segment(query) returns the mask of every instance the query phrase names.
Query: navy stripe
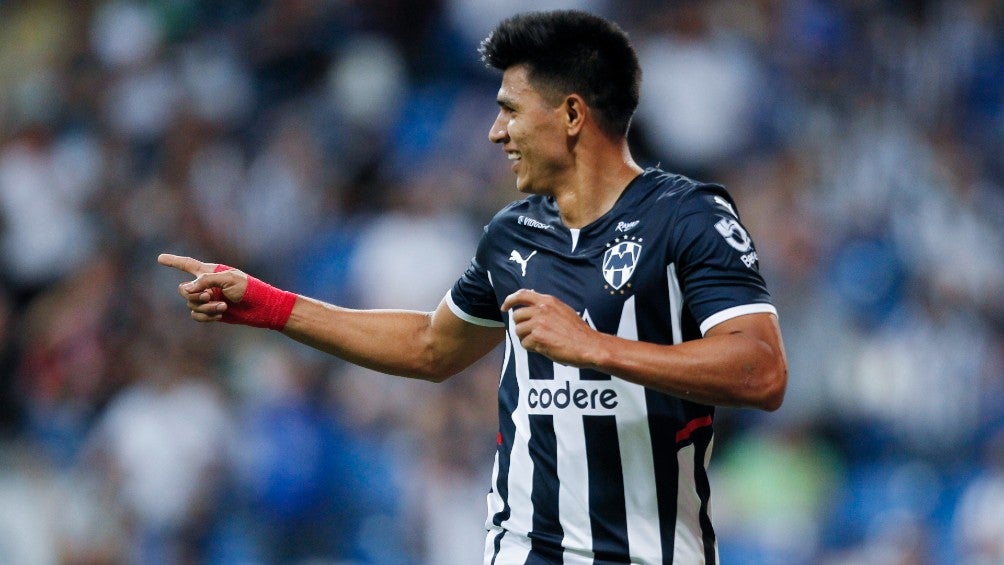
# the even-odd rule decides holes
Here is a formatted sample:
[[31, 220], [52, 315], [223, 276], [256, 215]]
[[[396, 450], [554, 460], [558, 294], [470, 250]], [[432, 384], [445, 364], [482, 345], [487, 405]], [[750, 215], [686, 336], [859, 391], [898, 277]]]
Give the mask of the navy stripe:
[[611, 376], [609, 374], [603, 373], [594, 369], [583, 368], [585, 369], [580, 369], [580, 380], [592, 381], [605, 380], [611, 380]]
[[535, 553], [548, 554], [553, 552], [553, 547], [560, 547], [563, 537], [563, 530], [559, 522], [559, 484], [557, 470], [557, 445], [552, 415], [529, 415], [530, 434], [529, 451], [533, 464], [531, 502], [533, 509], [532, 530], [529, 535]]
[[715, 543], [716, 537], [709, 513], [710, 483], [704, 463], [709, 446], [713, 437], [713, 429], [709, 426], [696, 430], [692, 435], [695, 448], [694, 458], [695, 480], [696, 489], [701, 502], [699, 518], [701, 527], [705, 558], [705, 564], [710, 565], [715, 565]]
[[561, 555], [561, 549], [548, 546], [534, 549], [526, 557], [526, 561], [523, 561], [523, 565], [561, 565], [565, 562]]
[[554, 362], [550, 359], [542, 355], [534, 353], [528, 353], [527, 358], [529, 374], [529, 379], [540, 380], [554, 380]]
[[523, 565], [563, 565], [563, 558], [561, 549], [549, 545], [541, 544], [533, 549], [528, 555]]
[[494, 549], [492, 558], [491, 565], [495, 565], [497, 559], [500, 553], [501, 549], [501, 545], [502, 539], [507, 530], [502, 529], [495, 537], [493, 545]]
[[629, 560], [624, 482], [616, 420], [615, 416], [585, 415], [582, 420], [586, 441], [586, 455], [588, 470], [590, 519], [594, 554], [597, 561], [626, 564]]

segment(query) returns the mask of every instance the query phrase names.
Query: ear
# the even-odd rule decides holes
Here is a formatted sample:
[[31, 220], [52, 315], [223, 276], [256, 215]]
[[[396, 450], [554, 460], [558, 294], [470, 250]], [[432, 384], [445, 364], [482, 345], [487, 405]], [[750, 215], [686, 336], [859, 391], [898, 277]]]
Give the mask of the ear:
[[583, 129], [588, 115], [589, 109], [584, 100], [579, 94], [570, 94], [565, 99], [563, 105], [564, 117], [566, 129], [569, 135], [576, 135]]

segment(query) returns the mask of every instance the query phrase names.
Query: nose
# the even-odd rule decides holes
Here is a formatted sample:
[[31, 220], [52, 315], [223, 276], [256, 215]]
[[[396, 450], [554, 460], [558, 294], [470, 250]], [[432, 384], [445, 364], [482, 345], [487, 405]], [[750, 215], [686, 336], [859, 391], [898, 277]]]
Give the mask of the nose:
[[505, 123], [500, 112], [491, 126], [489, 133], [489, 140], [493, 143], [503, 143], [508, 139], [508, 135]]

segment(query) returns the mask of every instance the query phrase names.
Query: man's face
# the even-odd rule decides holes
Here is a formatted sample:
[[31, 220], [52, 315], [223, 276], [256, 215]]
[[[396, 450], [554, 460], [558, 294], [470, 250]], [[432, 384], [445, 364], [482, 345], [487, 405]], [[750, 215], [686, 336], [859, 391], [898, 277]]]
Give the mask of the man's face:
[[529, 82], [525, 66], [514, 66], [504, 72], [497, 99], [500, 110], [489, 133], [489, 138], [492, 142], [501, 144], [512, 164], [512, 169], [516, 175], [516, 187], [522, 193], [552, 195], [562, 173], [571, 165], [564, 120], [563, 105], [554, 106]]

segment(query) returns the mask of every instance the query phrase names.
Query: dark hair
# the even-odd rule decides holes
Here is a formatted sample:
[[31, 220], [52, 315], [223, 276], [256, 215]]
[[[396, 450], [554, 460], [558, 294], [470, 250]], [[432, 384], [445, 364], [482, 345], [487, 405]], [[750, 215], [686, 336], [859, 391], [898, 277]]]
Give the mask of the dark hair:
[[639, 100], [641, 72], [636, 53], [624, 31], [616, 24], [603, 18], [581, 11], [561, 10], [520, 14], [502, 21], [489, 36], [482, 41], [479, 50], [486, 65], [502, 71], [517, 65], [526, 65], [529, 79], [550, 101], [577, 92], [599, 114], [598, 121], [604, 130], [615, 135], [626, 135]]

